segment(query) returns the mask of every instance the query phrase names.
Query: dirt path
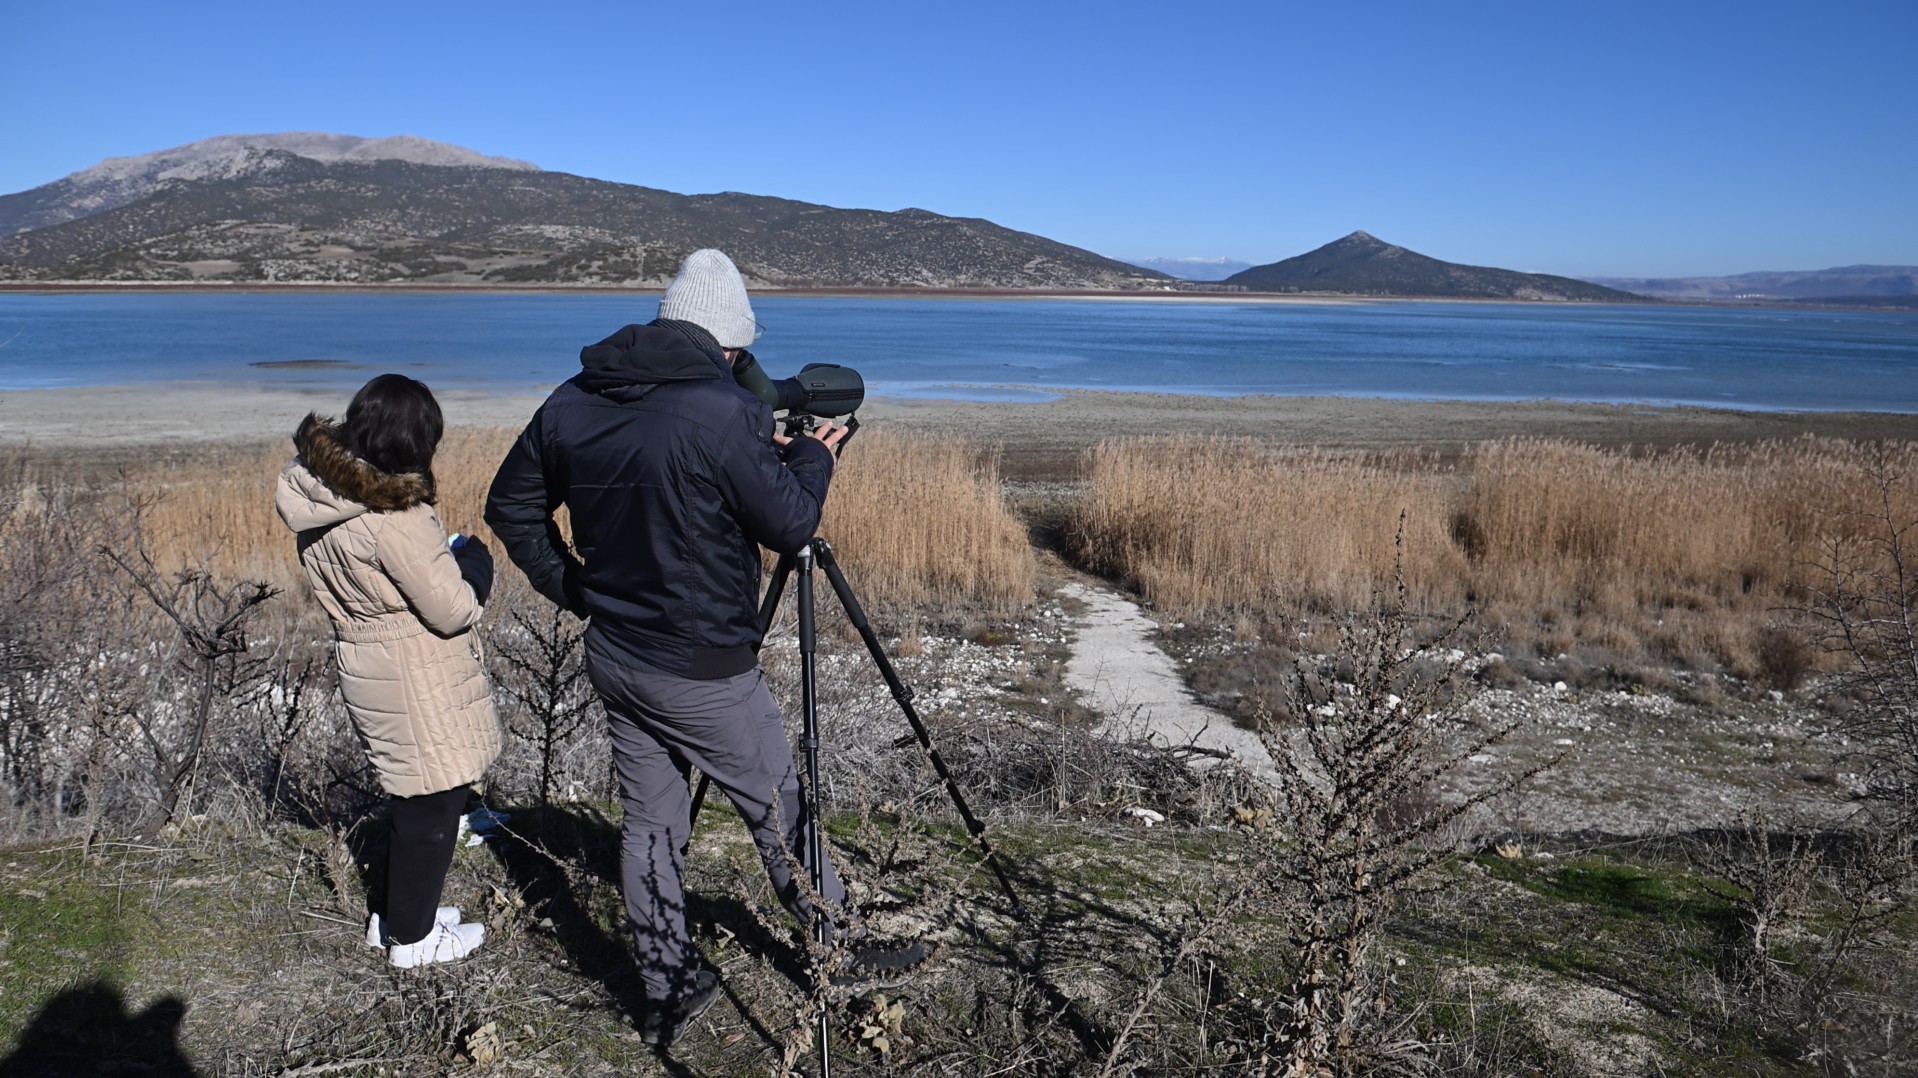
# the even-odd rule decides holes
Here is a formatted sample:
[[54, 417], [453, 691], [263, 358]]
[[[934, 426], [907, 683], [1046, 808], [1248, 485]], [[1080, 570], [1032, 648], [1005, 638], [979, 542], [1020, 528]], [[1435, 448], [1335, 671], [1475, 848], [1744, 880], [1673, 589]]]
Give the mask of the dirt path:
[[[1256, 735], [1237, 728], [1229, 717], [1194, 701], [1175, 664], [1149, 637], [1156, 627], [1141, 612], [1137, 605], [1112, 591], [1075, 581], [1062, 586], [1060, 593], [1084, 605], [1076, 623], [1077, 634], [1064, 675], [1066, 686], [1078, 694], [1081, 703], [1101, 716], [1098, 732], [1109, 735], [1144, 735], [1154, 742], [1174, 746], [1190, 745], [1209, 753], [1229, 756], [1253, 773], [1269, 778], [1275, 774], [1272, 760]], [[1195, 759], [1204, 764], [1210, 758], [1202, 754]]]
[[[1850, 747], [1809, 700], [1715, 694], [1715, 702], [1682, 702], [1669, 693], [1609, 689], [1569, 690], [1563, 685], [1525, 683], [1511, 688], [1483, 689], [1469, 707], [1488, 721], [1519, 726], [1512, 739], [1463, 760], [1436, 784], [1440, 797], [1463, 798], [1498, 784], [1502, 777], [1562, 754], [1560, 765], [1474, 820], [1484, 830], [1643, 835], [1735, 826], [1743, 814], [1763, 810], [1782, 819], [1824, 820], [1840, 812], [1860, 781]], [[1274, 763], [1258, 738], [1192, 696], [1178, 663], [1154, 643], [1155, 625], [1133, 601], [1087, 577], [1062, 582], [1056, 592], [1078, 605], [1063, 681], [1100, 720], [1097, 732], [1109, 736], [1142, 736], [1166, 746], [1194, 746], [1199, 767], [1228, 755], [1252, 773], [1276, 781]]]

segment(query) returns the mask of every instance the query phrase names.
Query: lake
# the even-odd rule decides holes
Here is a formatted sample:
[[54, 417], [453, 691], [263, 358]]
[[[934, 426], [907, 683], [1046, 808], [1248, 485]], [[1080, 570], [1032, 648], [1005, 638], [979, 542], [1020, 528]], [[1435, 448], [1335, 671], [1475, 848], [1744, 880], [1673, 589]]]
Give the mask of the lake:
[[[1069, 388], [1221, 395], [1264, 394], [1433, 399], [1635, 402], [1774, 410], [1864, 410], [1918, 413], [1918, 312], [1444, 302], [1288, 303], [1062, 299], [838, 298], [767, 295], [753, 299], [765, 336], [753, 349], [774, 378], [814, 361], [843, 363], [862, 371], [872, 395], [1035, 400]], [[655, 313], [657, 294], [355, 294], [0, 294], [0, 390], [200, 380], [350, 390], [375, 373], [400, 370], [436, 387], [546, 389], [577, 371], [578, 348]]]

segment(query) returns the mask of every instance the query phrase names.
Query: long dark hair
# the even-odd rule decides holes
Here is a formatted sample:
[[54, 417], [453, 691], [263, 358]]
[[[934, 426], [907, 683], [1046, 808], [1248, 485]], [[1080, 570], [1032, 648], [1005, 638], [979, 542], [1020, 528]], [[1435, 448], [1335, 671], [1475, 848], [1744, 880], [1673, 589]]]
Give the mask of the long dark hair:
[[343, 425], [343, 439], [349, 449], [386, 474], [418, 473], [430, 479], [433, 457], [444, 430], [442, 411], [427, 385], [400, 374], [385, 374], [375, 377], [359, 390], [348, 406]]

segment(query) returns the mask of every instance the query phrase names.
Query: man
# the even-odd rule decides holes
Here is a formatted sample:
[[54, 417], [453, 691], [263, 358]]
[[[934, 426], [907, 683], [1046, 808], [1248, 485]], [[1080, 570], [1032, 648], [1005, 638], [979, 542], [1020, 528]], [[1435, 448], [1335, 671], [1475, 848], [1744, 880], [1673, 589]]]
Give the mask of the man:
[[[700, 967], [685, 924], [682, 851], [689, 836], [688, 767], [696, 767], [727, 795], [748, 825], [782, 904], [809, 927], [814, 913], [785, 850], [795, 851], [833, 914], [841, 914], [846, 894], [828, 861], [814, 874], [802, 832], [806, 821], [789, 739], [757, 663], [760, 544], [782, 553], [796, 553], [814, 537], [844, 428], [822, 426], [803, 439], [777, 435], [769, 407], [734, 381], [733, 364], [759, 333], [742, 278], [727, 255], [707, 248], [688, 256], [648, 325], [630, 325], [581, 352], [582, 371], [546, 400], [502, 463], [489, 494], [485, 518], [539, 593], [585, 619], [588, 673], [607, 711], [623, 806], [622, 882], [647, 1004], [640, 1034], [649, 1043], [667, 1047], [718, 997], [717, 975]], [[839, 975], [850, 979], [912, 964], [924, 955], [917, 949], [889, 954], [862, 949]], [[577, 557], [564, 544], [552, 515], [568, 505]]]

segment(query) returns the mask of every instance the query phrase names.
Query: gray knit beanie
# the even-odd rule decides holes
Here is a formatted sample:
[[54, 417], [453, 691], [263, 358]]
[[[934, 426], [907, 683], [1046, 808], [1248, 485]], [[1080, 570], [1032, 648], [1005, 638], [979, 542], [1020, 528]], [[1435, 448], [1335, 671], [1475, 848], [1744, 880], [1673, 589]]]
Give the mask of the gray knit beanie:
[[732, 261], [718, 249], [700, 249], [688, 255], [660, 301], [658, 318], [691, 322], [709, 331], [723, 349], [745, 348], [756, 338], [758, 329], [741, 275]]

